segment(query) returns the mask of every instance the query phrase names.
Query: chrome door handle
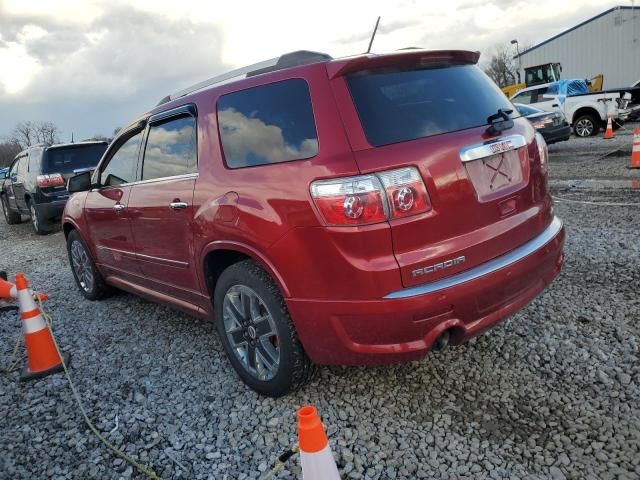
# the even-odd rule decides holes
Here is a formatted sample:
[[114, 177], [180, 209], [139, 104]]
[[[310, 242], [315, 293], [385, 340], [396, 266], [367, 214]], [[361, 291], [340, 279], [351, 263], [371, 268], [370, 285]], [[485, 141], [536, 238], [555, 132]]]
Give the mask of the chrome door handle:
[[125, 209], [126, 208], [125, 205], [118, 203], [117, 203], [113, 206], [113, 210], [117, 211], [121, 211]]
[[170, 208], [175, 210], [186, 209], [188, 205], [186, 202], [176, 201], [169, 203]]

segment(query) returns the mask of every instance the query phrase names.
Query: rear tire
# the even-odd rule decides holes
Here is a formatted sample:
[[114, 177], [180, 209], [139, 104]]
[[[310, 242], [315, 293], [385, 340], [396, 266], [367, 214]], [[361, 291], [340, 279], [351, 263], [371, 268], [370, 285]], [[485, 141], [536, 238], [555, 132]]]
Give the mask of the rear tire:
[[31, 224], [33, 228], [35, 233], [39, 235], [44, 235], [51, 232], [52, 228], [45, 223], [38, 213], [32, 200], [28, 200], [28, 205], [30, 217]]
[[96, 267], [84, 243], [76, 230], [72, 230], [67, 237], [67, 249], [70, 263], [74, 278], [79, 289], [83, 296], [90, 300], [98, 300], [107, 297], [113, 292], [113, 288], [106, 284], [102, 276]]
[[1, 195], [0, 199], [2, 206], [3, 213], [7, 224], [12, 225], [21, 223], [22, 219], [20, 214], [11, 210], [10, 209], [5, 195]]
[[214, 307], [216, 319], [216, 327], [230, 362], [242, 380], [256, 392], [271, 397], [279, 397], [298, 389], [310, 380], [314, 371], [313, 365], [305, 353], [288, 312], [285, 302], [278, 288], [270, 276], [257, 264], [249, 259], [229, 266], [221, 275], [217, 282], [214, 294]]
[[583, 114], [576, 118], [573, 124], [573, 128], [575, 135], [579, 137], [583, 137], [594, 136], [598, 134], [600, 130], [600, 119], [592, 114]]

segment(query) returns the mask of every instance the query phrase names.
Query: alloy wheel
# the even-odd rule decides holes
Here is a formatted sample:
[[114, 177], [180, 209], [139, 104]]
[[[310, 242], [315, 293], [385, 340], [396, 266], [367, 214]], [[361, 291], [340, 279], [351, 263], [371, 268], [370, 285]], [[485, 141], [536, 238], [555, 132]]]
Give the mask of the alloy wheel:
[[280, 363], [280, 344], [274, 320], [262, 298], [252, 289], [244, 285], [235, 285], [227, 290], [223, 303], [223, 313], [224, 329], [232, 350], [242, 366], [250, 375], [262, 381], [272, 380], [277, 374]]
[[70, 250], [72, 265], [77, 278], [80, 285], [85, 291], [89, 292], [93, 289], [94, 283], [94, 279], [91, 261], [84, 247], [78, 240], [72, 242]]
[[35, 231], [38, 232], [39, 227], [38, 226], [38, 220], [34, 205], [32, 204], [31, 203], [29, 207], [31, 220]]
[[577, 122], [576, 127], [576, 133], [581, 137], [585, 137], [590, 136], [593, 132], [594, 126], [591, 120], [584, 118]]

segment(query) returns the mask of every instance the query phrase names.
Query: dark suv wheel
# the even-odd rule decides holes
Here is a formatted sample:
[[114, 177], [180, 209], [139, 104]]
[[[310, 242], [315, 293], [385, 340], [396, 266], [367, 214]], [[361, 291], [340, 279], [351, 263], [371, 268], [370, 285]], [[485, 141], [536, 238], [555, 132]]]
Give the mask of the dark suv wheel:
[[1, 195], [0, 200], [2, 207], [3, 213], [7, 224], [11, 225], [21, 223], [21, 215], [18, 213], [10, 210], [5, 195]]
[[105, 283], [103, 278], [97, 269], [85, 245], [76, 230], [72, 230], [67, 237], [67, 247], [69, 259], [71, 265], [74, 278], [81, 292], [87, 299], [96, 300], [106, 297], [112, 292], [112, 288]]
[[31, 223], [34, 230], [36, 234], [40, 235], [44, 235], [52, 231], [52, 227], [43, 220], [38, 213], [32, 200], [28, 200], [28, 205]]
[[279, 397], [299, 388], [307, 382], [313, 373], [313, 367], [303, 349], [293, 325], [283, 298], [270, 276], [255, 262], [248, 260], [232, 265], [224, 271], [217, 282], [214, 295], [214, 303], [217, 329], [231, 364], [244, 382], [259, 393], [272, 397]]

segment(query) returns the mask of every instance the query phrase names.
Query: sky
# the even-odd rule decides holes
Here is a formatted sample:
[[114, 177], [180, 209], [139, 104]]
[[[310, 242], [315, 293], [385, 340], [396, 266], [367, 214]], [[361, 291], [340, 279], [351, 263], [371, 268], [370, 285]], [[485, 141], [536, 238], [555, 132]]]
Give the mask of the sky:
[[515, 37], [521, 46], [535, 44], [616, 5], [630, 5], [630, 1], [590, 0], [449, 0], [445, 2], [428, 0], [326, 0], [311, 2], [300, 0], [267, 1], [145, 0], [0, 0], [0, 139], [6, 138], [18, 121], [53, 121], [61, 131], [61, 140], [70, 140], [72, 131], [76, 140], [97, 135], [111, 136], [113, 130], [150, 109], [165, 95], [229, 70], [301, 49], [325, 52], [335, 57], [350, 55], [365, 51], [378, 14], [382, 18], [372, 49], [373, 53], [384, 53], [407, 47], [478, 50], [482, 52], [481, 62], [489, 59], [493, 46], [506, 44]]

